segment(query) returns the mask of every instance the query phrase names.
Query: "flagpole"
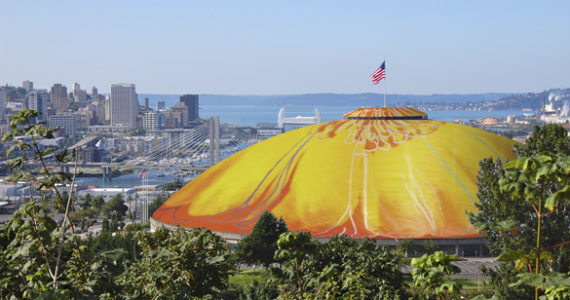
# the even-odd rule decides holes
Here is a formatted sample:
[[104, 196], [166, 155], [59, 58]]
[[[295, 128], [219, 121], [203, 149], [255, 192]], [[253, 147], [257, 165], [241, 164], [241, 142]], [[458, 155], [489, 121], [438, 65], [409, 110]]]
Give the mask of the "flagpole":
[[385, 81], [385, 85], [384, 100], [384, 108], [386, 108], [386, 94], [387, 86], [386, 88], [387, 84], [387, 77], [386, 75], [384, 79]]

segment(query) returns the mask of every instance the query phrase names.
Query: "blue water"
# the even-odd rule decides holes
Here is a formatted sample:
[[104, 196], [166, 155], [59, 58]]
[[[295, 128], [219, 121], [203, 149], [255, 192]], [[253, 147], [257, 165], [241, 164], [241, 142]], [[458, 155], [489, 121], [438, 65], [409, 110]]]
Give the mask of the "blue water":
[[[243, 126], [254, 126], [259, 123], [277, 122], [278, 113], [282, 106], [285, 110], [285, 117], [308, 116], [313, 116], [315, 107], [319, 109], [322, 121], [325, 122], [343, 119], [344, 114], [360, 107], [359, 105], [349, 106], [297, 106], [291, 105], [277, 106], [243, 105], [200, 105], [199, 118], [219, 117], [222, 123]], [[452, 122], [456, 120], [466, 121], [479, 119], [491, 116], [499, 118], [504, 118], [510, 115], [523, 115], [523, 111], [473, 111], [450, 110], [446, 111], [426, 111], [429, 119]], [[84, 185], [97, 185], [101, 187], [130, 187], [142, 184], [141, 180], [136, 173], [120, 176], [112, 179], [112, 181], [103, 182], [102, 177], [80, 178], [78, 183]], [[160, 171], [150, 170], [148, 178], [148, 183], [152, 185], [157, 184], [161, 184], [179, 179], [184, 179], [178, 174], [173, 174], [174, 170]], [[173, 105], [179, 101], [179, 95], [139, 95], [143, 97], [148, 96], [151, 107], [154, 108], [157, 101], [164, 101], [167, 108]]]
[[[224, 123], [242, 126], [254, 126], [258, 123], [267, 122], [277, 122], [277, 118], [280, 108], [285, 107], [285, 117], [308, 116], [313, 116], [315, 107], [319, 109], [321, 116], [322, 122], [332, 121], [342, 119], [344, 114], [360, 107], [360, 105], [348, 106], [313, 106], [309, 105], [305, 106], [293, 105], [278, 106], [260, 105], [200, 105], [199, 110], [200, 118], [219, 117], [221, 122]], [[472, 111], [450, 110], [448, 111], [426, 111], [429, 119], [440, 120], [451, 122], [458, 120], [465, 121], [474, 120], [491, 116], [499, 118], [504, 118], [510, 115], [522, 115], [523, 111]], [[138, 102], [143, 103], [145, 97], [149, 98], [150, 107], [155, 108], [157, 101], [164, 101], [167, 108], [179, 102], [179, 95], [170, 95], [140, 94]]]
[[[206, 118], [218, 116], [221, 122], [243, 126], [253, 126], [261, 122], [277, 122], [278, 113], [281, 107], [273, 106], [233, 105], [229, 106], [200, 106], [199, 114], [201, 118]], [[505, 118], [510, 115], [522, 115], [523, 111], [473, 111], [449, 110], [447, 111], [426, 111], [429, 119], [446, 121], [451, 122], [458, 120], [465, 121], [474, 120], [491, 116], [499, 118]], [[319, 109], [322, 121], [325, 122], [343, 119], [344, 114], [358, 108], [358, 106], [323, 106], [319, 107], [311, 106], [285, 106], [285, 117], [308, 116], [313, 116], [315, 107]]]

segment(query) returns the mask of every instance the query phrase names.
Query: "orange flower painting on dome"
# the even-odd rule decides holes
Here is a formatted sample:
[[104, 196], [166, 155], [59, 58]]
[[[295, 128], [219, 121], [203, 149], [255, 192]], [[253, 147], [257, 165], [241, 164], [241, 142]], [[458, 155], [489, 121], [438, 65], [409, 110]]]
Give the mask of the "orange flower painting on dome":
[[290, 131], [254, 145], [222, 161], [194, 179], [165, 202], [153, 215], [158, 222], [187, 227], [204, 227], [217, 232], [249, 233], [260, 215], [268, 210], [283, 218], [291, 231], [309, 231], [315, 237], [331, 237], [337, 234], [344, 234], [355, 237], [385, 238], [454, 238], [479, 236], [466, 217], [465, 211], [475, 211], [477, 186], [476, 181], [479, 160], [488, 157], [499, 157], [504, 160], [514, 158], [512, 151], [514, 141], [485, 131], [466, 126], [439, 121], [424, 119], [425, 113], [410, 109], [377, 109], [353, 111], [346, 115], [347, 119], [313, 125]]

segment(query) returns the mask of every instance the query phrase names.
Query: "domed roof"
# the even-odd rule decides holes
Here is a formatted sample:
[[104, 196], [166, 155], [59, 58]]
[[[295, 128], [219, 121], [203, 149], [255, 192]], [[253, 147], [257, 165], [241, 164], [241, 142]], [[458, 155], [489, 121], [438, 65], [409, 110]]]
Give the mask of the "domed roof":
[[291, 231], [309, 231], [315, 237], [331, 237], [338, 233], [358, 237], [385, 238], [466, 238], [479, 236], [466, 217], [465, 211], [475, 211], [477, 187], [476, 180], [480, 160], [489, 157], [508, 159], [514, 158], [512, 151], [514, 141], [483, 130], [447, 122], [425, 119], [425, 113], [409, 108], [358, 109], [344, 116], [348, 119], [317, 124], [293, 130], [256, 144], [220, 162], [193, 180], [171, 197], [152, 216], [159, 222], [187, 227], [205, 227], [216, 232], [249, 233], [259, 216], [267, 210], [283, 218]]

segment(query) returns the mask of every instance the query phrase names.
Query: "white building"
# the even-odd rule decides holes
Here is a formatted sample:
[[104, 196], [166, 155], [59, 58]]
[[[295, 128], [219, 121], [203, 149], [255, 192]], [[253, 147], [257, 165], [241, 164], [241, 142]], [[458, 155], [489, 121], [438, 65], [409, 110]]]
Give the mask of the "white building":
[[67, 114], [53, 115], [49, 117], [49, 126], [54, 128], [59, 127], [63, 129], [65, 134], [70, 136], [74, 136], [76, 134], [77, 128], [76, 124], [77, 122], [77, 118], [75, 113], [69, 113]]
[[49, 94], [45, 91], [31, 90], [33, 91], [28, 92], [27, 97], [28, 102], [27, 103], [28, 109], [36, 110], [40, 112], [37, 118], [38, 121], [43, 121], [47, 120], [48, 116], [48, 110], [47, 112], [48, 104], [47, 106]]
[[147, 112], [144, 114], [143, 121], [143, 128], [146, 130], [159, 130], [163, 128], [165, 124], [165, 115], [161, 112]]
[[135, 84], [114, 84], [111, 86], [110, 107], [111, 126], [120, 126], [135, 129], [136, 126], [138, 103], [137, 95], [135, 91]]

